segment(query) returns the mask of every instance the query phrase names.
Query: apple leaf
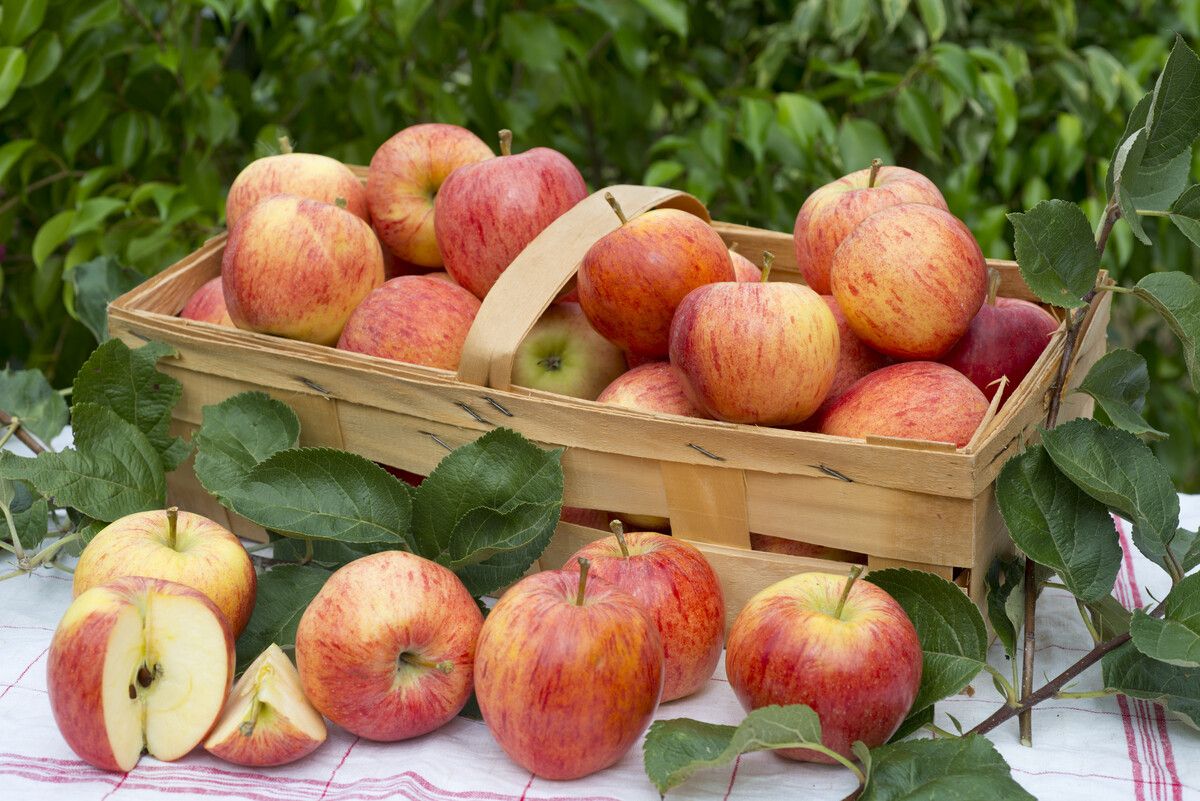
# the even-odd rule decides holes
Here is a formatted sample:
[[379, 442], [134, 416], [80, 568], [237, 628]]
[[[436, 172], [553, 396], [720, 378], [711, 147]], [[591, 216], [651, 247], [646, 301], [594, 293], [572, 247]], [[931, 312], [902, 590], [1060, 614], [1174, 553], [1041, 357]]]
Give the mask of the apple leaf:
[[1148, 274], [1135, 285], [1133, 294], [1151, 305], [1164, 319], [1181, 342], [1184, 357], [1194, 390], [1200, 393], [1200, 285], [1190, 276], [1181, 272], [1161, 272]]
[[[552, 499], [541, 503], [521, 503], [504, 512], [486, 507], [478, 507], [465, 513], [454, 526], [445, 559], [473, 595], [483, 595], [505, 586], [527, 570], [531, 562], [530, 551], [556, 527], [561, 504]], [[544, 542], [537, 551], [544, 550]]]
[[259, 575], [255, 606], [245, 629], [236, 641], [237, 671], [241, 671], [272, 643], [290, 652], [294, 647], [297, 627], [304, 611], [332, 574], [330, 571], [311, 565], [279, 565]]
[[94, 403], [105, 406], [143, 432], [162, 456], [165, 471], [173, 470], [190, 455], [191, 446], [181, 438], [171, 436], [169, 432], [172, 412], [182, 393], [182, 385], [175, 379], [157, 370], [156, 365], [161, 358], [175, 355], [175, 349], [163, 343], [151, 342], [135, 350], [130, 349], [123, 341], [113, 339], [101, 344], [91, 355], [75, 377], [72, 397], [75, 403]]
[[389, 545], [377, 543], [348, 543], [336, 540], [321, 540], [300, 538], [271, 533], [273, 558], [287, 562], [303, 562], [308, 556], [308, 548], [311, 544], [312, 555], [308, 563], [334, 570], [363, 556], [390, 549]]
[[1093, 397], [1114, 425], [1136, 435], [1143, 435], [1150, 439], [1163, 439], [1168, 435], [1150, 426], [1141, 414], [1150, 385], [1147, 366], [1144, 358], [1138, 353], [1125, 349], [1117, 349], [1108, 353], [1095, 363], [1077, 390]]
[[300, 423], [294, 412], [285, 404], [261, 392], [245, 392], [233, 396], [218, 404], [203, 407], [202, 423], [194, 438], [198, 449], [195, 464], [196, 476], [205, 489], [220, 499], [226, 490], [244, 486], [251, 469], [260, 462], [280, 451], [296, 447], [299, 441]]
[[1172, 204], [1170, 208], [1170, 218], [1175, 225], [1194, 244], [1200, 247], [1200, 183], [1187, 188]]
[[986, 601], [988, 617], [1009, 658], [1013, 658], [1016, 653], [1017, 641], [1023, 628], [1024, 608], [1024, 580], [1022, 560], [1017, 556], [1006, 555], [997, 558], [989, 568], [985, 580], [987, 590]]
[[888, 742], [897, 742], [902, 740], [935, 721], [935, 705], [930, 705], [909, 715], [902, 722], [894, 734], [889, 738]]
[[644, 767], [649, 778], [662, 795], [680, 784], [699, 770], [730, 763], [739, 755], [756, 751], [786, 748], [800, 748], [828, 754], [828, 750], [821, 744], [821, 728], [817, 713], [805, 704], [783, 706], [773, 705], [754, 710], [737, 726], [707, 723], [685, 718], [655, 721], [649, 728], [643, 745]]
[[1148, 557], [1170, 571], [1166, 555], [1177, 530], [1179, 511], [1179, 500], [1168, 473], [1146, 444], [1129, 432], [1104, 426], [1091, 419], [1077, 419], [1042, 433], [1044, 448], [1060, 472], [1089, 495], [1132, 521], [1134, 544]]
[[1153, 617], [1140, 609], [1133, 612], [1130, 630], [1133, 642], [1139, 651], [1146, 655], [1169, 664], [1183, 667], [1200, 668], [1200, 573], [1187, 577], [1176, 583], [1163, 602], [1163, 618]]
[[[36, 551], [49, 532], [48, 527], [49, 506], [45, 498], [38, 498], [19, 510], [10, 508], [16, 533], [24, 549], [28, 551]], [[10, 533], [4, 523], [0, 520], [0, 539], [9, 540]], [[1, 483], [8, 479], [0, 479]], [[11, 482], [18, 486], [17, 482]]]
[[131, 513], [164, 507], [165, 501], [165, 476], [159, 454], [144, 433], [106, 407], [91, 403], [76, 403], [71, 412], [76, 448], [57, 452], [44, 452], [33, 458], [20, 457], [9, 451], [0, 454], [0, 477], [27, 481], [41, 494], [98, 520], [108, 522]]
[[1105, 641], [1121, 635], [1129, 631], [1131, 620], [1131, 613], [1113, 595], [1096, 601], [1087, 603], [1086, 606], [1101, 641]]
[[109, 339], [107, 315], [108, 304], [144, 281], [146, 276], [120, 264], [111, 257], [101, 256], [71, 268], [63, 277], [74, 287], [73, 300], [67, 303], [68, 311], [91, 331], [99, 343]]
[[68, 407], [62, 396], [53, 389], [39, 369], [13, 370], [6, 368], [0, 372], [0, 408], [13, 417], [20, 419], [22, 425], [44, 442], [48, 442], [61, 432], [68, 422]]
[[857, 801], [915, 801], [929, 799], [970, 799], [974, 801], [1036, 801], [1012, 777], [1010, 768], [988, 739], [980, 735], [968, 735], [960, 738], [919, 739], [885, 745], [871, 750], [863, 766], [868, 768], [867, 781]]
[[1170, 545], [1170, 550], [1174, 554], [1185, 574], [1200, 565], [1200, 531], [1190, 531], [1180, 527]]
[[1041, 300], [1059, 307], [1078, 307], [1084, 305], [1082, 298], [1095, 284], [1100, 264], [1090, 224], [1079, 206], [1063, 200], [1046, 200], [1024, 213], [1012, 213], [1007, 215], [1015, 230], [1015, 253], [1021, 273], [1028, 286]]
[[1143, 163], [1151, 167], [1161, 166], [1186, 152], [1190, 155], [1191, 147], [1200, 134], [1200, 114], [1196, 113], [1200, 105], [1200, 59], [1181, 36], [1177, 35], [1166, 63], [1156, 83], [1147, 117], [1148, 138]]
[[931, 573], [901, 568], [890, 568], [869, 573], [867, 580], [889, 593], [907, 613], [917, 631], [923, 652], [923, 666], [920, 688], [909, 715], [917, 713], [939, 700], [961, 691], [985, 666], [988, 641], [985, 624], [979, 611], [959, 586]]
[[1151, 701], [1165, 707], [1176, 714], [1186, 723], [1194, 728], [1200, 729], [1200, 668], [1178, 667], [1142, 654], [1131, 641], [1105, 655], [1101, 661], [1104, 688], [1129, 696]]

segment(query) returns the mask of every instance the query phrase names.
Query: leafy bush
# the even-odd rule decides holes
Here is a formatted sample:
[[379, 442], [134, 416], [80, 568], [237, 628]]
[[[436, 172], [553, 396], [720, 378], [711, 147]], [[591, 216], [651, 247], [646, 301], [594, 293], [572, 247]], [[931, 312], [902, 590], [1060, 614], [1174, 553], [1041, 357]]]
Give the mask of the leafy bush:
[[[47, 370], [56, 384], [69, 383], [103, 326], [102, 302], [108, 296], [167, 265], [221, 229], [224, 189], [247, 160], [271, 151], [278, 135], [286, 132], [300, 148], [363, 164], [388, 135], [412, 122], [433, 119], [466, 125], [484, 136], [504, 126], [514, 130], [518, 148], [546, 144], [570, 155], [593, 187], [618, 181], [674, 184], [697, 194], [723, 219], [789, 231], [798, 206], [814, 187], [877, 156], [923, 170], [941, 185], [953, 210], [969, 223], [989, 256], [1010, 257], [1012, 234], [1004, 215], [1050, 197], [1101, 197], [1108, 161], [1086, 154], [1111, 153], [1142, 87], [1162, 66], [1173, 31], [1200, 35], [1199, 0], [966, 4], [960, 0], [918, 0], [688, 3], [684, 0], [585, 0], [579, 3], [401, 0], [326, 0], [305, 3], [241, 0], [6, 0], [0, 26], [0, 239], [3, 243], [0, 359]], [[1156, 446], [1184, 488], [1200, 489], [1200, 469], [1190, 451], [1200, 435], [1200, 414], [1180, 382], [1177, 345], [1131, 309], [1114, 322], [1113, 339], [1144, 354], [1155, 378], [1150, 423], [1173, 436]], [[1188, 243], [1163, 221], [1150, 221], [1157, 262], [1120, 226], [1107, 258], [1130, 279], [1160, 268], [1200, 272]]]

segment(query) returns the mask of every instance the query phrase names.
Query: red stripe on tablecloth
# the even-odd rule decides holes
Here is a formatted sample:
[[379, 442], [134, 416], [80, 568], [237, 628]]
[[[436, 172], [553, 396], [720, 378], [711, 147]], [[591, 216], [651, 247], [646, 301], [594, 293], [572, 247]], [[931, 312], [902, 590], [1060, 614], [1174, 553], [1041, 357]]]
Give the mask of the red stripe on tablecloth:
[[358, 744], [360, 739], [357, 735], [343, 754], [341, 759], [331, 773], [322, 790], [319, 801], [323, 801], [326, 797], [330, 786], [339, 770], [342, 768], [354, 747]]
[[1152, 704], [1157, 732], [1163, 747], [1165, 762], [1170, 780], [1169, 787], [1171, 801], [1182, 801], [1182, 782], [1177, 770], [1172, 743], [1166, 725], [1165, 715], [1162, 708], [1156, 704]]
[[3, 699], [14, 686], [18, 685], [31, 668], [49, 651], [48, 645], [40, 654], [24, 668], [12, 684], [6, 686], [0, 694], [0, 699]]
[[[1127, 754], [1130, 760], [1135, 792], [1135, 801], [1145, 801], [1145, 769], [1141, 761], [1138, 737], [1131, 712], [1129, 699], [1123, 696], [1118, 696], [1118, 705], [1121, 713], [1126, 742]], [[1126, 577], [1132, 566], [1129, 552], [1124, 549], [1124, 543], [1122, 539], [1123, 563], [1114, 586], [1115, 597], [1126, 608], [1130, 608], [1131, 602]], [[1114, 517], [1114, 526], [1121, 537], [1120, 523]]]
[[529, 790], [533, 783], [535, 778], [535, 774], [531, 772], [528, 780], [525, 786], [522, 791], [519, 801], [526, 801], [527, 795]]
[[131, 774], [132, 770], [123, 774], [120, 779], [103, 797], [101, 801], [106, 801], [124, 785]]

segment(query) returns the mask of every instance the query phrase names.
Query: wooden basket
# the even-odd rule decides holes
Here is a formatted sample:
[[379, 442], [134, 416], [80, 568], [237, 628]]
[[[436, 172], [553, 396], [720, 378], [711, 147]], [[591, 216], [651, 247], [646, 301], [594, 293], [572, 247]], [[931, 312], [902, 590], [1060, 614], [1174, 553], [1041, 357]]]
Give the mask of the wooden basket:
[[[472, 327], [457, 374], [175, 317], [194, 290], [219, 273], [226, 235], [209, 240], [198, 251], [113, 302], [108, 315], [111, 332], [134, 346], [151, 339], [172, 344], [179, 354], [160, 366], [184, 385], [172, 430], [188, 437], [201, 422], [201, 408], [246, 390], [262, 390], [288, 403], [301, 419], [304, 445], [336, 447], [419, 474], [428, 474], [447, 451], [498, 425], [512, 428], [542, 445], [564, 447], [565, 505], [670, 518], [673, 533], [697, 544], [721, 576], [731, 618], [752, 594], [779, 579], [805, 570], [847, 570], [844, 563], [751, 550], [750, 531], [863, 554], [868, 569], [901, 565], [927, 570], [960, 583], [981, 604], [986, 570], [996, 554], [1012, 548], [992, 493], [1000, 466], [1036, 435], [1063, 346], [1062, 328], [1004, 407], [991, 410], [967, 446], [877, 437], [860, 440], [641, 412], [510, 386], [514, 351], [536, 320], [573, 278], [587, 248], [619, 222], [599, 191], [554, 222], [517, 258], [489, 293]], [[775, 255], [773, 279], [799, 281], [790, 235], [715, 222], [724, 241], [755, 262], [766, 249]], [[263, 539], [263, 530], [227, 512], [199, 487], [188, 463], [169, 477], [171, 501], [222, 522], [242, 536]], [[1068, 386], [1075, 386], [1103, 353], [1111, 293], [1099, 293], [1087, 313]], [[709, 219], [704, 206], [685, 193], [661, 188], [618, 186], [610, 188], [630, 217], [656, 207], [675, 207]], [[562, 522], [540, 563], [556, 569], [584, 542], [605, 535], [598, 530]], [[990, 262], [1002, 275], [1000, 295], [1035, 300], [1012, 262]], [[1066, 394], [1059, 419], [1091, 414], [1091, 399], [1081, 394]]]

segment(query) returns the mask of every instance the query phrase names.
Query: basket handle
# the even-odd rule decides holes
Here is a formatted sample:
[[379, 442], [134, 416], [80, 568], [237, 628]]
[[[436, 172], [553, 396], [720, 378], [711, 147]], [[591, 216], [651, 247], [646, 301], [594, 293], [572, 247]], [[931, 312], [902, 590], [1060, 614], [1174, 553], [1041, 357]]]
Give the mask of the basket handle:
[[487, 294], [466, 338], [457, 373], [459, 380], [470, 384], [504, 390], [509, 389], [516, 350], [537, 321], [576, 273], [588, 249], [599, 239], [618, 228], [620, 223], [603, 195], [610, 191], [621, 205], [627, 217], [632, 218], [654, 208], [666, 207], [687, 211], [711, 223], [707, 209], [700, 201], [685, 192], [668, 188], [627, 185], [616, 185], [588, 196], [545, 228], [514, 260]]

